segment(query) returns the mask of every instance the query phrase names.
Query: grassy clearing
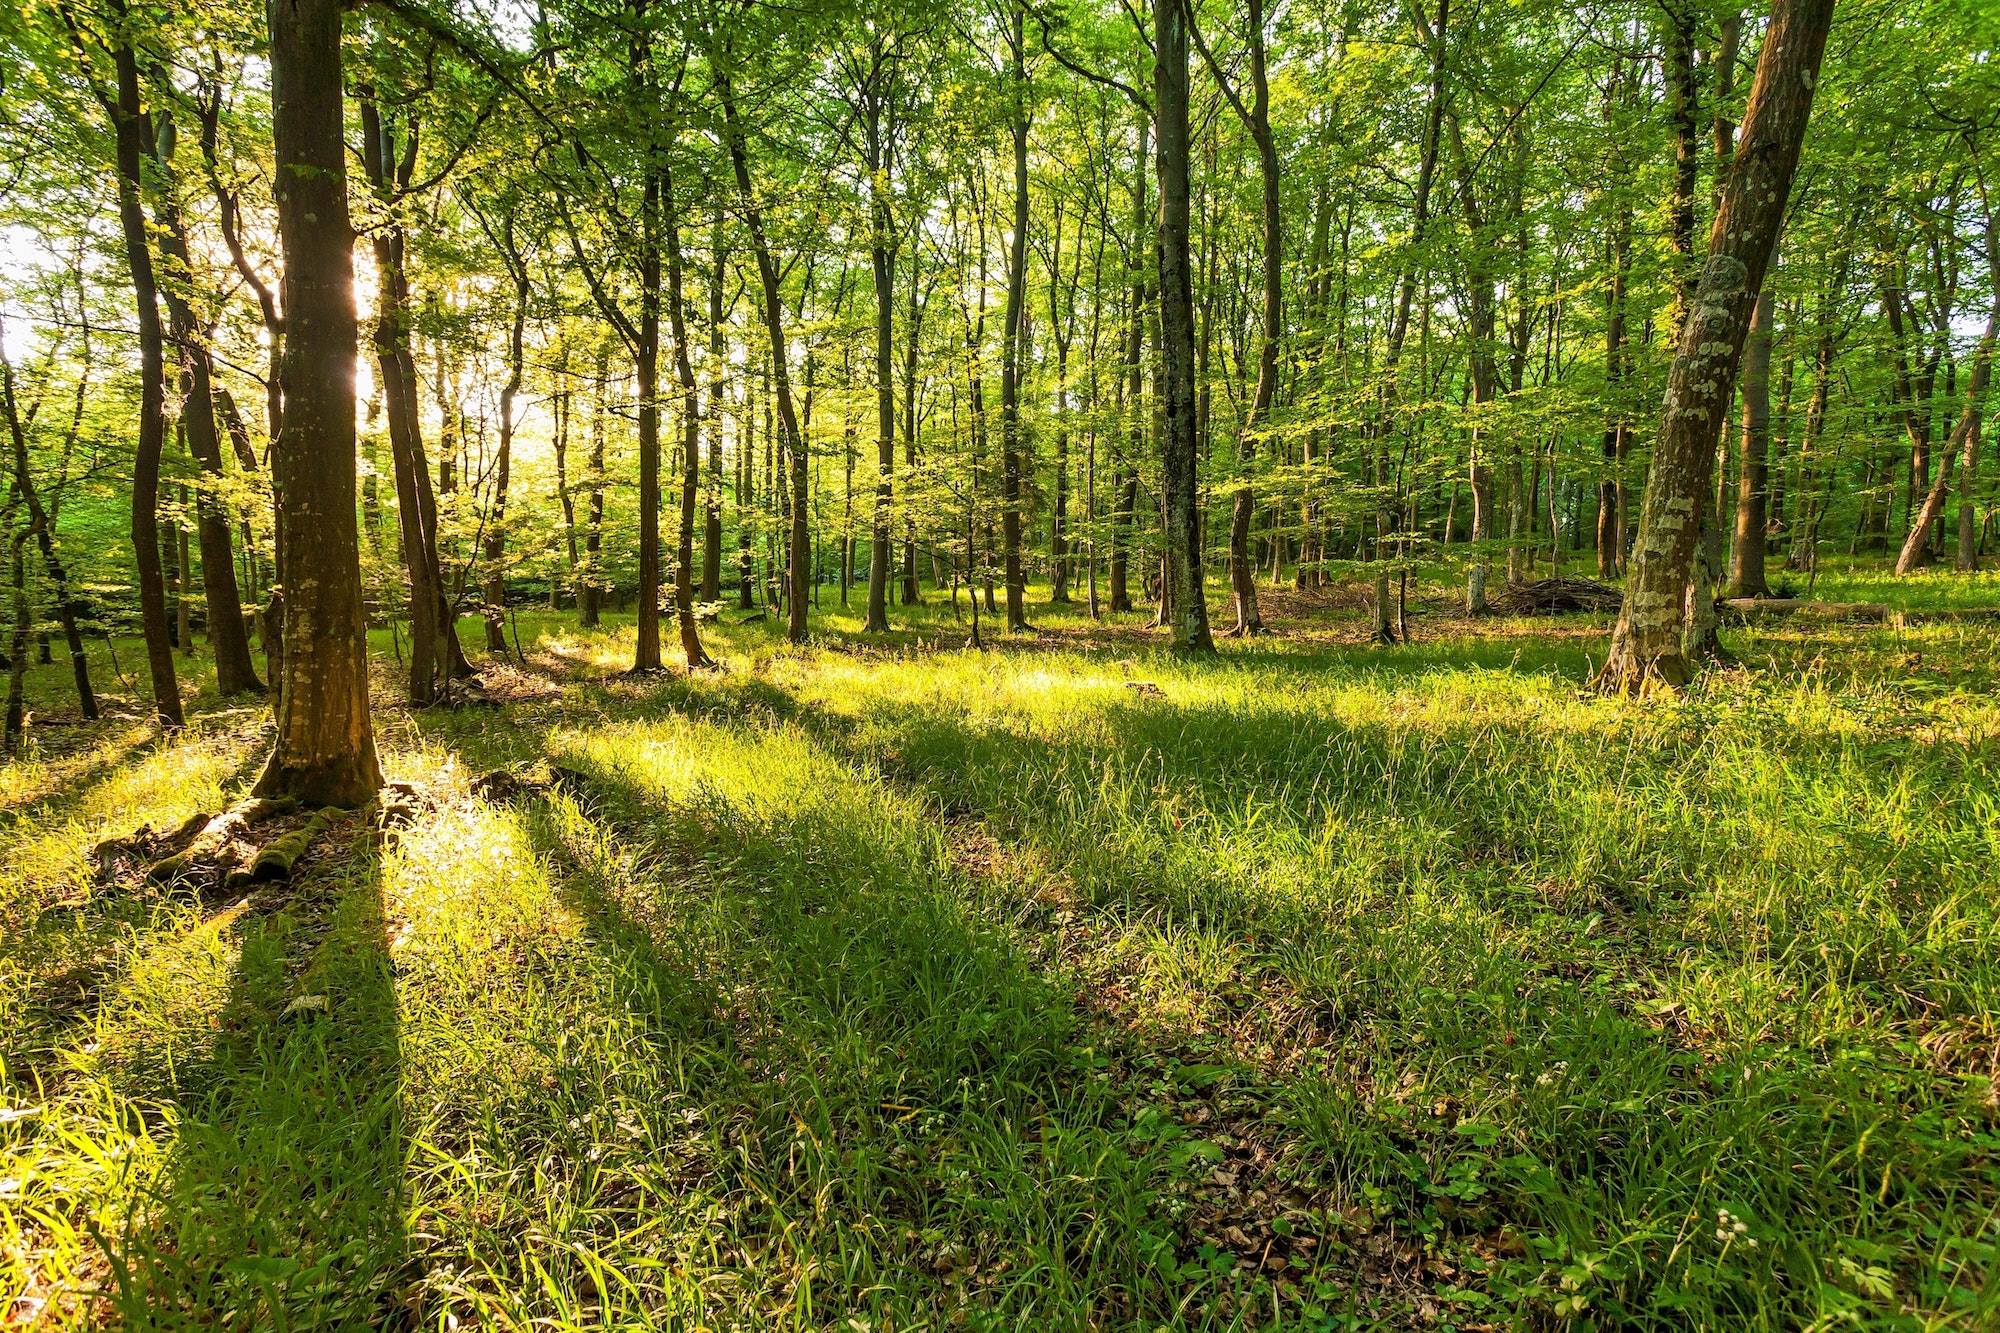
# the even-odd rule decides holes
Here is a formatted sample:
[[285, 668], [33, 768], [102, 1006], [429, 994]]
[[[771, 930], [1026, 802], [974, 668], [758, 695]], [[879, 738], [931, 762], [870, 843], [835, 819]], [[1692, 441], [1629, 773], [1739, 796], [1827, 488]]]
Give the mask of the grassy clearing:
[[[387, 850], [351, 828], [292, 885], [235, 903], [91, 882], [92, 841], [216, 806], [246, 782], [263, 743], [257, 711], [212, 712], [167, 744], [126, 722], [0, 772], [8, 828], [0, 903], [0, 1296], [17, 1322], [148, 1327], [1185, 1328], [1986, 1329], [2000, 1322], [2000, 718], [1990, 649], [1974, 626], [1732, 631], [1742, 661], [1682, 703], [1641, 707], [1580, 692], [1604, 641], [1591, 622], [1481, 626], [1435, 616], [1414, 648], [1350, 648], [1342, 619], [1188, 664], [1150, 649], [1138, 622], [1086, 635], [1075, 613], [1040, 607], [1041, 641], [963, 652], [941, 607], [881, 648], [828, 607], [815, 649], [788, 650], [761, 624], [716, 629], [728, 670], [703, 678], [620, 679], [630, 629], [582, 636], [562, 617], [522, 616], [538, 686], [502, 708], [380, 714], [389, 769], [431, 793], [430, 813]], [[561, 782], [504, 805], [471, 796], [470, 778], [502, 764]]]

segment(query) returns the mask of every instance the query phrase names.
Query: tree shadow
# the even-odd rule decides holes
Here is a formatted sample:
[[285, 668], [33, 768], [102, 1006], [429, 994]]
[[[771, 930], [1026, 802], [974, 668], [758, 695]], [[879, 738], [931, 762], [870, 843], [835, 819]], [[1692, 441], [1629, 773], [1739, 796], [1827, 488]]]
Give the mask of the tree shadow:
[[813, 1323], [851, 1313], [904, 1324], [966, 1312], [981, 1326], [1029, 1317], [1038, 1328], [1100, 1327], [1105, 1316], [1170, 1320], [1187, 1287], [1175, 1278], [1175, 1229], [1162, 1196], [1175, 1167], [1156, 1137], [1133, 1133], [1129, 1097], [1060, 973], [1033, 959], [1001, 914], [987, 913], [955, 875], [934, 830], [901, 814], [856, 806], [752, 810], [705, 786], [671, 798], [586, 755], [566, 755], [584, 785], [536, 799], [526, 815], [534, 846], [560, 869], [563, 893], [665, 1081], [688, 1100], [684, 1111], [647, 1126], [646, 1160], [677, 1165], [671, 1208], [688, 1210], [704, 1252], [684, 1257], [692, 1274], [722, 1274], [746, 1309], [792, 1304]]
[[405, 1327], [417, 1313], [405, 1300], [405, 1148], [402, 1128], [400, 1018], [384, 920], [382, 865], [372, 839], [349, 824], [345, 849], [335, 846], [294, 884], [264, 890], [216, 924], [234, 934], [238, 955], [206, 1058], [169, 1067], [159, 1101], [174, 1106], [160, 1169], [124, 1211], [121, 1231], [97, 1237], [113, 1269], [112, 1303], [127, 1327]]

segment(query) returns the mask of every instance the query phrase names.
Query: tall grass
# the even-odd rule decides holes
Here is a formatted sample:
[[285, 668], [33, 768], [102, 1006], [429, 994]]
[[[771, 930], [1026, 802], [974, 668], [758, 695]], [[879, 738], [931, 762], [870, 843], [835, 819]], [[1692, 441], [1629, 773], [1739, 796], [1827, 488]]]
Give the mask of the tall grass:
[[[886, 651], [850, 646], [833, 616], [820, 647], [785, 649], [755, 625], [712, 630], [729, 670], [707, 678], [616, 679], [623, 643], [546, 624], [544, 659], [572, 676], [558, 696], [497, 709], [383, 717], [392, 769], [429, 789], [436, 807], [394, 847], [339, 840], [294, 887], [236, 903], [93, 884], [84, 856], [94, 838], [218, 804], [247, 780], [256, 724], [225, 719], [164, 746], [135, 736], [5, 775], [12, 819], [0, 996], [8, 1118], [0, 1127], [0, 1298], [52, 1326], [711, 1328], [1987, 1328], [2000, 1318], [1999, 805], [1991, 660], [1968, 627], [1737, 632], [1743, 660], [1679, 704], [1634, 706], [1580, 690], [1601, 639], [1462, 635], [1390, 652], [1275, 641], [1188, 663], [1124, 638], [990, 652], [940, 650], [941, 610]], [[546, 785], [507, 805], [472, 797], [468, 778], [503, 763]]]

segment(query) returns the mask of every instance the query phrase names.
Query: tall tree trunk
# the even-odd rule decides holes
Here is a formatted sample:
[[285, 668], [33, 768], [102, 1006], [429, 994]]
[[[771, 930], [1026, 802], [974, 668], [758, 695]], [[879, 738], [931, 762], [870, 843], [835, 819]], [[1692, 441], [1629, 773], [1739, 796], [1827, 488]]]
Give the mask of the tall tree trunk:
[[[435, 701], [437, 682], [453, 665], [438, 630], [447, 613], [437, 538], [436, 499], [422, 442], [414, 357], [409, 344], [409, 298], [402, 227], [392, 224], [376, 230], [370, 243], [377, 271], [376, 318], [372, 335], [388, 420], [402, 550], [410, 588], [409, 620], [411, 651], [408, 661], [408, 698], [413, 705], [424, 707]], [[414, 126], [407, 127], [401, 153], [382, 119], [370, 87], [361, 86], [362, 164], [379, 201], [388, 206], [414, 169], [418, 136]]]
[[[1683, 653], [1691, 661], [1704, 659], [1722, 661], [1730, 660], [1720, 641], [1713, 592], [1724, 579], [1722, 520], [1726, 466], [1714, 486], [1704, 493], [1693, 574], [1688, 592]], [[1732, 97], [1741, 19], [1740, 13], [1729, 13], [1722, 20], [1719, 46], [1712, 54], [1715, 71], [1715, 110], [1712, 129], [1717, 166], [1716, 204], [1734, 152], [1734, 124], [1728, 119], [1727, 108]], [[1720, 408], [1726, 418], [1730, 404], [1725, 401]]]
[[866, 147], [870, 178], [871, 237], [870, 256], [875, 298], [875, 378], [877, 417], [876, 459], [877, 477], [870, 537], [870, 557], [865, 630], [870, 633], [888, 632], [888, 586], [894, 555], [890, 530], [895, 454], [895, 387], [893, 375], [893, 317], [896, 256], [887, 178], [889, 167], [881, 91], [872, 89], [866, 101]]
[[791, 524], [790, 601], [787, 636], [791, 643], [804, 643], [808, 632], [809, 591], [809, 556], [808, 461], [791, 391], [780, 279], [767, 239], [761, 211], [750, 174], [744, 130], [727, 75], [721, 75], [718, 84], [725, 115], [725, 137], [741, 201], [742, 215], [750, 233], [761, 289], [764, 322], [772, 368], [778, 431], [775, 443], [786, 452], [791, 471], [790, 502]]
[[[1899, 554], [1895, 573], [1905, 576], [1920, 567], [1928, 545], [1931, 529], [1942, 513], [1950, 488], [1950, 474], [1957, 455], [1963, 455], [1967, 479], [1976, 474], [1976, 443], [1981, 429], [1983, 400], [1990, 379], [1996, 336], [2000, 336], [2000, 235], [1996, 235], [1996, 218], [1988, 201], [1985, 222], [1985, 245], [1993, 302], [1968, 378], [1965, 403], [1958, 421], [1941, 452], [1938, 470]], [[1976, 551], [1968, 551], [1971, 536], [1962, 512], [1972, 496], [1969, 485], [1963, 488], [1958, 564], [1963, 569], [1975, 563]]]
[[142, 202], [142, 167], [150, 137], [148, 114], [141, 105], [136, 57], [128, 45], [114, 51], [117, 83], [115, 103], [109, 104], [116, 140], [120, 221], [136, 303], [141, 363], [141, 394], [131, 504], [131, 532], [139, 578], [142, 622], [157, 718], [164, 728], [179, 728], [183, 716], [170, 639], [158, 519], [160, 462], [165, 437], [163, 342], [156, 283]]
[[1203, 545], [1198, 493], [1195, 400], [1195, 329], [1190, 267], [1188, 7], [1174, 2], [1154, 5], [1154, 98], [1158, 125], [1156, 163], [1160, 186], [1158, 232], [1161, 338], [1161, 396], [1164, 413], [1162, 455], [1165, 545], [1169, 578], [1162, 595], [1172, 597], [1172, 644], [1181, 651], [1214, 652], [1203, 586]]
[[582, 575], [578, 591], [579, 623], [580, 628], [596, 628], [600, 623], [603, 592], [600, 558], [604, 510], [605, 446], [605, 426], [608, 413], [607, 396], [608, 359], [601, 343], [596, 363], [595, 390], [592, 412], [591, 450], [588, 465], [588, 503]]
[[659, 394], [658, 385], [659, 325], [662, 268], [660, 255], [661, 193], [660, 169], [656, 166], [648, 171], [642, 195], [642, 245], [639, 263], [640, 313], [634, 346], [638, 404], [639, 497], [639, 540], [637, 626], [634, 672], [658, 670], [662, 665], [659, 619], [661, 586], [659, 530], [660, 488]]
[[707, 605], [720, 601], [722, 528], [721, 501], [723, 452], [724, 384], [728, 373], [723, 294], [727, 267], [727, 253], [722, 240], [721, 223], [719, 217], [714, 228], [713, 256], [714, 262], [708, 293], [710, 378], [708, 437], [708, 473], [705, 491], [703, 559], [700, 600]]
[[[922, 317], [928, 301], [920, 300], [919, 275], [921, 249], [913, 248], [909, 261], [910, 280], [906, 319], [903, 390], [904, 399], [903, 426], [906, 471], [914, 473], [917, 461], [918, 425], [916, 411]], [[906, 511], [903, 522], [902, 583], [902, 605], [915, 606], [921, 603], [916, 554], [914, 514]], [[935, 584], [935, 558], [933, 554], [933, 568]]]
[[173, 189], [171, 166], [175, 137], [170, 120], [163, 123], [154, 146], [162, 180], [153, 202], [165, 280], [160, 289], [168, 307], [171, 336], [179, 351], [183, 401], [181, 419], [186, 444], [205, 477], [195, 496], [208, 636], [215, 660], [218, 692], [226, 696], [263, 688], [252, 663], [237, 582], [228, 516], [216, 491], [223, 475], [223, 462], [212, 395], [212, 362], [206, 338], [197, 321], [188, 293], [193, 280], [184, 222]]
[[1424, 21], [1423, 33], [1431, 49], [1429, 105], [1411, 229], [1395, 312], [1389, 329], [1377, 419], [1368, 432], [1375, 438], [1371, 452], [1375, 489], [1375, 543], [1372, 557], [1378, 567], [1374, 579], [1374, 639], [1390, 645], [1399, 639], [1389, 603], [1389, 573], [1382, 565], [1383, 547], [1395, 520], [1389, 497], [1391, 475], [1388, 450], [1394, 407], [1400, 392], [1398, 372], [1410, 322], [1418, 274], [1419, 254], [1428, 227], [1432, 190], [1445, 117], [1445, 47], [1450, 11], [1449, 0], [1440, 0], [1435, 27]]
[[498, 443], [494, 469], [493, 497], [484, 540], [487, 574], [483, 589], [486, 646], [490, 653], [505, 655], [508, 647], [505, 633], [506, 595], [504, 572], [506, 510], [510, 480], [514, 429], [514, 407], [524, 376], [524, 336], [530, 285], [527, 269], [513, 245], [513, 221], [511, 213], [503, 221], [500, 241], [514, 284], [514, 310], [509, 343], [509, 377], [502, 390], [499, 403]]
[[1468, 300], [1469, 372], [1472, 406], [1469, 473], [1472, 507], [1471, 539], [1476, 548], [1467, 572], [1466, 614], [1477, 615], [1488, 612], [1487, 587], [1491, 560], [1481, 544], [1491, 540], [1494, 489], [1485, 416], [1495, 398], [1497, 374], [1494, 346], [1497, 316], [1497, 288], [1485, 218], [1473, 176], [1474, 166], [1466, 151], [1459, 117], [1450, 116], [1451, 142], [1462, 214], [1470, 234], [1463, 253]]
[[668, 314], [681, 397], [681, 420], [683, 428], [683, 468], [675, 578], [675, 604], [681, 643], [689, 671], [715, 665], [702, 646], [694, 605], [695, 517], [700, 495], [701, 432], [699, 390], [692, 366], [685, 316], [683, 287], [684, 267], [671, 170], [662, 162], [661, 173], [668, 266]]
[[1728, 595], [1734, 597], [1767, 597], [1766, 548], [1770, 422], [1769, 377], [1773, 331], [1773, 300], [1768, 290], [1758, 295], [1745, 353], [1741, 395], [1743, 408], [1738, 502], [1735, 531], [1735, 551]]
[[[14, 534], [9, 544], [11, 577], [13, 622], [7, 657], [8, 679], [4, 723], [4, 749], [11, 755], [19, 750], [25, 731], [25, 679], [29, 663], [29, 649], [32, 609], [27, 590], [25, 547], [31, 528], [24, 528]], [[14, 517], [9, 506], [8, 521]]]
[[1262, 623], [1257, 604], [1255, 570], [1250, 550], [1250, 529], [1256, 506], [1251, 470], [1255, 456], [1257, 432], [1267, 428], [1275, 397], [1282, 326], [1282, 266], [1281, 165], [1270, 121], [1263, 0], [1248, 0], [1247, 21], [1252, 97], [1247, 108], [1229, 86], [1212, 58], [1209, 64], [1247, 128], [1258, 152], [1261, 194], [1262, 252], [1262, 321], [1256, 387], [1240, 431], [1238, 455], [1241, 469], [1232, 504], [1229, 559], [1236, 622], [1229, 634], [1241, 637], [1261, 632]]
[[1691, 675], [1681, 642], [1686, 594], [1702, 506], [1708, 491], [1717, 440], [1731, 396], [1754, 306], [1780, 228], [1806, 130], [1834, 0], [1776, 0], [1762, 47], [1741, 138], [1709, 237], [1707, 261], [1679, 336], [1664, 401], [1662, 422], [1643, 501], [1639, 533], [1612, 648], [1600, 678], [1606, 688], [1631, 692], [1684, 686]]
[[1026, 278], [1027, 229], [1029, 224], [1027, 149], [1029, 112], [1025, 62], [1024, 4], [1014, 5], [1009, 38], [1013, 55], [1010, 116], [1013, 158], [1013, 195], [1000, 378], [1002, 453], [1002, 536], [1007, 628], [1011, 634], [1028, 630], [1021, 546], [1023, 473], [1023, 444], [1019, 408]]
[[85, 608], [72, 590], [66, 569], [53, 540], [53, 517], [45, 507], [31, 469], [25, 429], [17, 400], [12, 366], [4, 351], [4, 329], [0, 329], [0, 408], [4, 408], [11, 445], [15, 487], [29, 514], [29, 534], [35, 538], [47, 577], [54, 586], [56, 609], [69, 653], [81, 712], [85, 718], [95, 720], [99, 713], [78, 621]]
[[382, 783], [369, 708], [366, 627], [362, 606], [355, 487], [355, 370], [357, 331], [343, 137], [340, 3], [336, 0], [271, 0], [269, 49], [279, 233], [284, 261], [283, 302], [288, 328], [282, 372], [286, 397], [285, 422], [271, 452], [277, 503], [279, 582], [284, 592], [285, 638], [275, 748], [255, 787], [259, 795], [289, 794], [311, 805], [359, 806], [372, 798]]

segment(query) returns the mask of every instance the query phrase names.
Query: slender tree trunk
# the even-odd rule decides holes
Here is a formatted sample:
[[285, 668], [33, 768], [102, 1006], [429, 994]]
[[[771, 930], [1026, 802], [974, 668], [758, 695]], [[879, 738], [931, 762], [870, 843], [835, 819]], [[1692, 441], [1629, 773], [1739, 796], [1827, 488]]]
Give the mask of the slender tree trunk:
[[707, 605], [720, 601], [723, 530], [721, 508], [723, 455], [724, 386], [727, 370], [723, 293], [727, 267], [727, 253], [723, 243], [719, 218], [715, 226], [713, 249], [714, 265], [708, 292], [710, 378], [708, 436], [708, 472], [704, 500], [704, 534], [700, 600]]
[[285, 423], [271, 453], [277, 498], [279, 582], [285, 593], [285, 641], [274, 750], [255, 788], [260, 795], [290, 794], [311, 805], [360, 806], [382, 786], [369, 708], [366, 627], [362, 606], [356, 517], [354, 384], [357, 332], [343, 138], [340, 4], [335, 0], [271, 0], [269, 49], [279, 233], [284, 260], [283, 303], [288, 327], [283, 366]]
[[[392, 225], [376, 231], [371, 246], [378, 276], [373, 341], [388, 421], [403, 555], [410, 586], [409, 622], [408, 697], [413, 706], [427, 706], [435, 700], [437, 681], [452, 666], [438, 632], [446, 607], [437, 541], [436, 501], [421, 437], [414, 356], [409, 347], [409, 304], [402, 229]], [[392, 201], [404, 161], [414, 167], [416, 138], [413, 128], [406, 136], [400, 156], [381, 119], [372, 93], [364, 85], [361, 98], [362, 162], [379, 200]]]
[[180, 352], [182, 401], [181, 422], [187, 446], [205, 477], [195, 497], [209, 640], [215, 660], [218, 693], [229, 695], [263, 689], [252, 662], [237, 583], [228, 517], [215, 490], [223, 475], [222, 455], [212, 396], [212, 365], [208, 345], [186, 293], [195, 278], [189, 261], [186, 233], [169, 172], [174, 138], [169, 121], [154, 143], [163, 181], [156, 193], [154, 211], [165, 278], [162, 293], [167, 305], [172, 339]]
[[884, 133], [882, 98], [878, 94], [868, 97], [866, 126], [872, 232], [870, 254], [875, 300], [875, 377], [877, 420], [876, 454], [877, 476], [870, 536], [870, 557], [865, 630], [870, 633], [887, 633], [888, 586], [894, 558], [891, 530], [895, 452], [895, 386], [893, 374], [893, 316], [896, 257], [887, 176], [890, 167]]
[[741, 200], [743, 218], [750, 233], [762, 292], [763, 313], [771, 361], [779, 432], [775, 442], [787, 453], [791, 475], [791, 538], [790, 601], [787, 637], [791, 643], [804, 643], [808, 632], [809, 594], [809, 556], [808, 462], [791, 392], [782, 298], [779, 277], [766, 236], [762, 215], [749, 170], [745, 135], [727, 76], [719, 77], [719, 90], [725, 114], [725, 138]]
[[[1990, 379], [1996, 336], [2000, 336], [2000, 234], [1996, 234], [1996, 219], [1988, 201], [1985, 222], [1985, 245], [1993, 302], [1968, 378], [1965, 403], [1961, 415], [1942, 451], [1936, 477], [1925, 494], [1922, 505], [1899, 554], [1895, 573], [1905, 576], [1921, 566], [1933, 526], [1939, 521], [1950, 489], [1950, 475], [1955, 459], [1962, 453], [1967, 481], [1976, 474], [1976, 445], [1982, 422], [1983, 399]], [[1971, 544], [1964, 511], [1970, 500], [1970, 486], [1962, 482], [1961, 521], [1958, 561], [1961, 570], [1976, 563], [1976, 551], [1968, 550]]]
[[74, 593], [53, 537], [54, 519], [44, 505], [32, 473], [24, 423], [19, 412], [12, 366], [4, 351], [4, 330], [0, 330], [0, 407], [4, 409], [11, 445], [15, 487], [29, 512], [29, 534], [35, 538], [47, 577], [54, 586], [56, 609], [69, 652], [81, 712], [86, 719], [96, 720], [99, 712], [78, 621], [85, 608]]
[[605, 435], [608, 362], [601, 345], [596, 366], [596, 387], [593, 404], [591, 449], [588, 466], [588, 505], [584, 549], [585, 553], [578, 593], [579, 623], [580, 628], [595, 628], [600, 624], [603, 589], [600, 560], [604, 507]]
[[25, 725], [25, 679], [29, 662], [29, 646], [32, 610], [27, 590], [25, 547], [32, 529], [24, 528], [14, 534], [9, 545], [14, 621], [10, 639], [7, 663], [9, 669], [4, 724], [4, 748], [9, 755], [18, 752], [24, 737]]
[[157, 719], [164, 728], [179, 728], [183, 717], [166, 608], [158, 519], [160, 465], [165, 433], [163, 339], [158, 308], [157, 287], [142, 204], [142, 167], [150, 134], [149, 115], [141, 105], [136, 57], [129, 46], [120, 46], [114, 54], [117, 80], [116, 102], [109, 106], [115, 129], [120, 221], [136, 303], [141, 365], [141, 393], [131, 504], [131, 529], [138, 573], [143, 627]]
[[1007, 631], [1015, 634], [1029, 629], [1025, 613], [1025, 587], [1021, 548], [1023, 472], [1023, 445], [1019, 406], [1025, 306], [1027, 231], [1029, 220], [1027, 149], [1029, 121], [1025, 67], [1024, 5], [1014, 6], [1010, 35], [1013, 58], [1011, 125], [1013, 156], [1013, 207], [1009, 249], [1000, 380], [1002, 452], [1002, 535]]
[[662, 164], [661, 173], [668, 266], [668, 313], [681, 396], [681, 418], [683, 426], [683, 471], [675, 579], [675, 603], [682, 648], [689, 671], [715, 665], [702, 646], [694, 603], [695, 517], [700, 495], [701, 429], [698, 386], [692, 366], [685, 318], [683, 288], [683, 260], [672, 179], [668, 168]]
[[642, 201], [642, 248], [640, 256], [640, 311], [635, 349], [635, 366], [638, 396], [639, 528], [637, 631], [634, 672], [658, 670], [662, 665], [659, 623], [661, 585], [659, 527], [660, 491], [660, 456], [658, 370], [661, 273], [659, 230], [661, 223], [661, 170], [656, 166], [647, 174]]
[[1833, 8], [1833, 0], [1776, 0], [1762, 48], [1740, 141], [1709, 238], [1709, 256], [1680, 332], [1666, 390], [1662, 422], [1642, 506], [1639, 534], [1613, 645], [1600, 679], [1610, 689], [1640, 693], [1656, 684], [1678, 689], [1691, 675], [1681, 644], [1687, 585], [1715, 452], [1758, 292], [1777, 237], [1799, 157]]
[[1735, 532], [1735, 553], [1728, 595], [1734, 597], [1767, 597], [1766, 546], [1770, 420], [1769, 379], [1773, 324], [1773, 301], [1768, 290], [1758, 295], [1745, 353], [1741, 394], [1743, 407], [1739, 485]]
[[524, 336], [530, 285], [527, 268], [513, 248], [513, 222], [511, 214], [503, 222], [501, 242], [513, 280], [515, 302], [509, 342], [509, 377], [500, 394], [497, 455], [495, 460], [493, 498], [483, 545], [487, 568], [483, 591], [487, 651], [504, 656], [507, 652], [505, 579], [506, 511], [510, 481], [514, 427], [514, 407], [524, 374]]

